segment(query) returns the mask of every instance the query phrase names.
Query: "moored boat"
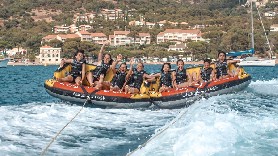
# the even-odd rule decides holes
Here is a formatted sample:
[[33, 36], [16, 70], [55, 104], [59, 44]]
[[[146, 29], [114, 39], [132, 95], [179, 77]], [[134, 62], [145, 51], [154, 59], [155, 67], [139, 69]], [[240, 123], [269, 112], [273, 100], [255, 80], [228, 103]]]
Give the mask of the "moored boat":
[[[243, 68], [240, 68], [239, 76], [226, 78], [225, 79], [197, 84], [188, 87], [177, 89], [172, 89], [166, 92], [158, 93], [159, 79], [152, 83], [147, 84], [143, 83], [140, 89], [140, 93], [136, 94], [131, 94], [122, 92], [118, 92], [106, 90], [97, 90], [91, 87], [85, 86], [89, 83], [86, 80], [81, 87], [75, 84], [66, 82], [59, 82], [54, 79], [57, 78], [64, 77], [70, 70], [71, 66], [68, 65], [54, 72], [54, 78], [52, 79], [46, 80], [44, 85], [47, 92], [51, 95], [60, 99], [67, 101], [79, 103], [83, 103], [88, 100], [92, 105], [97, 107], [120, 108], [147, 108], [152, 107], [165, 108], [169, 109], [183, 107], [188, 105], [192, 103], [196, 100], [202, 97], [212, 96], [221, 94], [225, 94], [235, 92], [243, 89], [249, 85], [251, 81], [251, 76], [245, 72]], [[197, 67], [194, 67], [186, 70], [190, 73], [194, 72], [199, 73], [201, 66]], [[108, 72], [105, 78], [106, 81], [111, 81], [113, 76], [112, 72]], [[86, 65], [86, 71], [96, 68], [92, 65]], [[232, 64], [229, 66], [230, 70], [234, 70], [237, 68]]]
[[9, 59], [0, 59], [0, 68], [6, 68], [9, 61]]

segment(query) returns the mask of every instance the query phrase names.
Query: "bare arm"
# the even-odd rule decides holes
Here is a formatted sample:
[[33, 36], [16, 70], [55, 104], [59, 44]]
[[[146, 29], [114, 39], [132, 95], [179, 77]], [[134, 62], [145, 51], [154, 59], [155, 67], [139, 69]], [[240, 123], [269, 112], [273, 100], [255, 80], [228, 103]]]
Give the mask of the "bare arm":
[[[154, 78], [159, 77], [161, 76], [161, 73], [155, 73], [157, 74], [153, 74], [152, 77], [156, 77]], [[148, 74], [148, 76], [149, 76], [149, 75]]]
[[85, 69], [86, 65], [84, 62], [82, 65], [82, 76], [81, 83], [83, 81], [85, 77], [85, 71], [86, 73]]
[[130, 68], [126, 76], [126, 79], [128, 79], [131, 75], [133, 71], [132, 67], [133, 69], [134, 59], [135, 58], [131, 58], [130, 63]]
[[227, 60], [228, 65], [230, 63], [239, 63], [241, 61], [239, 60]]
[[172, 73], [172, 87], [173, 85], [176, 89], [177, 88], [176, 77], [176, 72], [174, 70]]
[[114, 75], [116, 72], [116, 66], [118, 63], [119, 62], [122, 60], [122, 56], [120, 53], [117, 57], [116, 61], [113, 62], [110, 68], [112, 69]]
[[102, 58], [105, 45], [108, 45], [109, 43], [109, 41], [106, 41], [102, 46], [98, 55], [98, 62], [101, 62]]
[[73, 59], [62, 59], [60, 65], [60, 67], [63, 67], [65, 63], [73, 63]]

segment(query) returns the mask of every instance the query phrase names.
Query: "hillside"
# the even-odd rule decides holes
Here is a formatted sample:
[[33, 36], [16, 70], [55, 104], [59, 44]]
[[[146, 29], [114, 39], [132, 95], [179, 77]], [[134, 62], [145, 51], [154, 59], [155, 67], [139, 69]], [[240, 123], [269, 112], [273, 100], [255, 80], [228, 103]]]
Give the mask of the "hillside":
[[[93, 32], [102, 32], [107, 35], [112, 34], [114, 30], [123, 30], [128, 29], [135, 32], [149, 32], [152, 36], [152, 41], [155, 42], [155, 38], [158, 33], [163, 31], [168, 28], [179, 28], [186, 29], [198, 25], [207, 25], [202, 31], [204, 37], [210, 39], [209, 48], [208, 53], [217, 51], [217, 49], [236, 50], [249, 47], [250, 16], [247, 8], [242, 6], [247, 0], [236, 1], [226, 0], [211, 0], [207, 1], [195, 0], [119, 0], [115, 1], [109, 0], [19, 0], [0, 0], [0, 43], [0, 47], [4, 48], [19, 46], [26, 47], [30, 53], [38, 53], [42, 37], [52, 33], [53, 26], [58, 25], [69, 25], [74, 23], [74, 15], [93, 12], [97, 13], [104, 9], [114, 9], [118, 8], [123, 10], [125, 18], [113, 21], [107, 21], [97, 16], [92, 23], [79, 23], [82, 24], [90, 24], [93, 28]], [[160, 28], [147, 29], [143, 27], [133, 27], [128, 25], [128, 21], [137, 20], [142, 16], [146, 22], [151, 22], [155, 23], [161, 21], [166, 20], [174, 22], [185, 22], [189, 24], [185, 27], [179, 26], [174, 27], [170, 25]], [[257, 49], [264, 51], [265, 49], [263, 33], [259, 21], [255, 20], [256, 38]], [[271, 24], [278, 24], [278, 18], [276, 17], [273, 19], [264, 19], [265, 26], [268, 31]], [[278, 5], [274, 4], [267, 4], [265, 8], [261, 8], [261, 12], [274, 10]], [[274, 46], [274, 50], [277, 50], [277, 37], [273, 36], [271, 40]], [[254, 16], [258, 19], [258, 14]]]

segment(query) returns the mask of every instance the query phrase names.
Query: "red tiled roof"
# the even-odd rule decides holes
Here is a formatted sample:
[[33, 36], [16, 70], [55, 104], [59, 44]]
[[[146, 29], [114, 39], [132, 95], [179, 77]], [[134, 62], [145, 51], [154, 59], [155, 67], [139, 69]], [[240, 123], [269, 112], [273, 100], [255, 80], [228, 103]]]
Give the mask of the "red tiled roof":
[[105, 37], [107, 36], [103, 33], [91, 33], [91, 36], [94, 37]]
[[92, 34], [87, 31], [80, 31], [78, 32], [82, 35], [85, 35]]
[[150, 34], [148, 33], [139, 33], [139, 36], [142, 37], [150, 36]]
[[164, 36], [164, 32], [160, 32], [157, 36]]
[[76, 34], [67, 34], [66, 38], [80, 38], [80, 36]]
[[42, 38], [43, 39], [53, 39], [57, 38], [57, 35], [48, 35]]
[[114, 31], [114, 35], [126, 35], [130, 33], [130, 31]]
[[167, 29], [163, 32], [166, 33], [186, 33], [199, 34], [200, 32], [200, 30], [198, 29], [190, 29], [186, 30], [178, 29]]

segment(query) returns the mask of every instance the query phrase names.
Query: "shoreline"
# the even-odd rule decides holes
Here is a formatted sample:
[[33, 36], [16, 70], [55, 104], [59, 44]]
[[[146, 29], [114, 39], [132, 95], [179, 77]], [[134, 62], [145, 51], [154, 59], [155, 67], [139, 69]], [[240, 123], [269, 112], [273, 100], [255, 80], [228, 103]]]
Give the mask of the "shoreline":
[[[44, 65], [44, 64], [28, 63], [18, 63], [18, 62], [16, 63], [10, 62], [6, 65], [11, 66], [59, 66], [59, 64], [50, 64]], [[201, 61], [197, 61], [199, 62], [184, 62], [185, 65], [196, 65], [203, 64], [203, 62]], [[166, 62], [150, 62], [148, 63], [144, 63], [142, 64], [149, 65], [161, 65]], [[171, 64], [176, 64], [176, 62], [168, 62]], [[126, 62], [126, 64], [129, 64], [129, 62]], [[137, 64], [136, 62], [135, 64]]]
[[[6, 65], [11, 66], [53, 66], [53, 65], [57, 66], [60, 64], [46, 64], [48, 65], [33, 63], [27, 63], [15, 62], [17, 63], [12, 62], [8, 62], [8, 64]], [[194, 61], [190, 62], [184, 62], [185, 65], [202, 65], [203, 63], [203, 61]], [[150, 65], [161, 65], [166, 62], [147, 62], [149, 63], [145, 63], [143, 64]], [[176, 64], [176, 62], [167, 62], [171, 64], [171, 65]], [[278, 63], [278, 59], [276, 59], [275, 62], [276, 66]], [[129, 64], [129, 62], [126, 62], [126, 64]]]

